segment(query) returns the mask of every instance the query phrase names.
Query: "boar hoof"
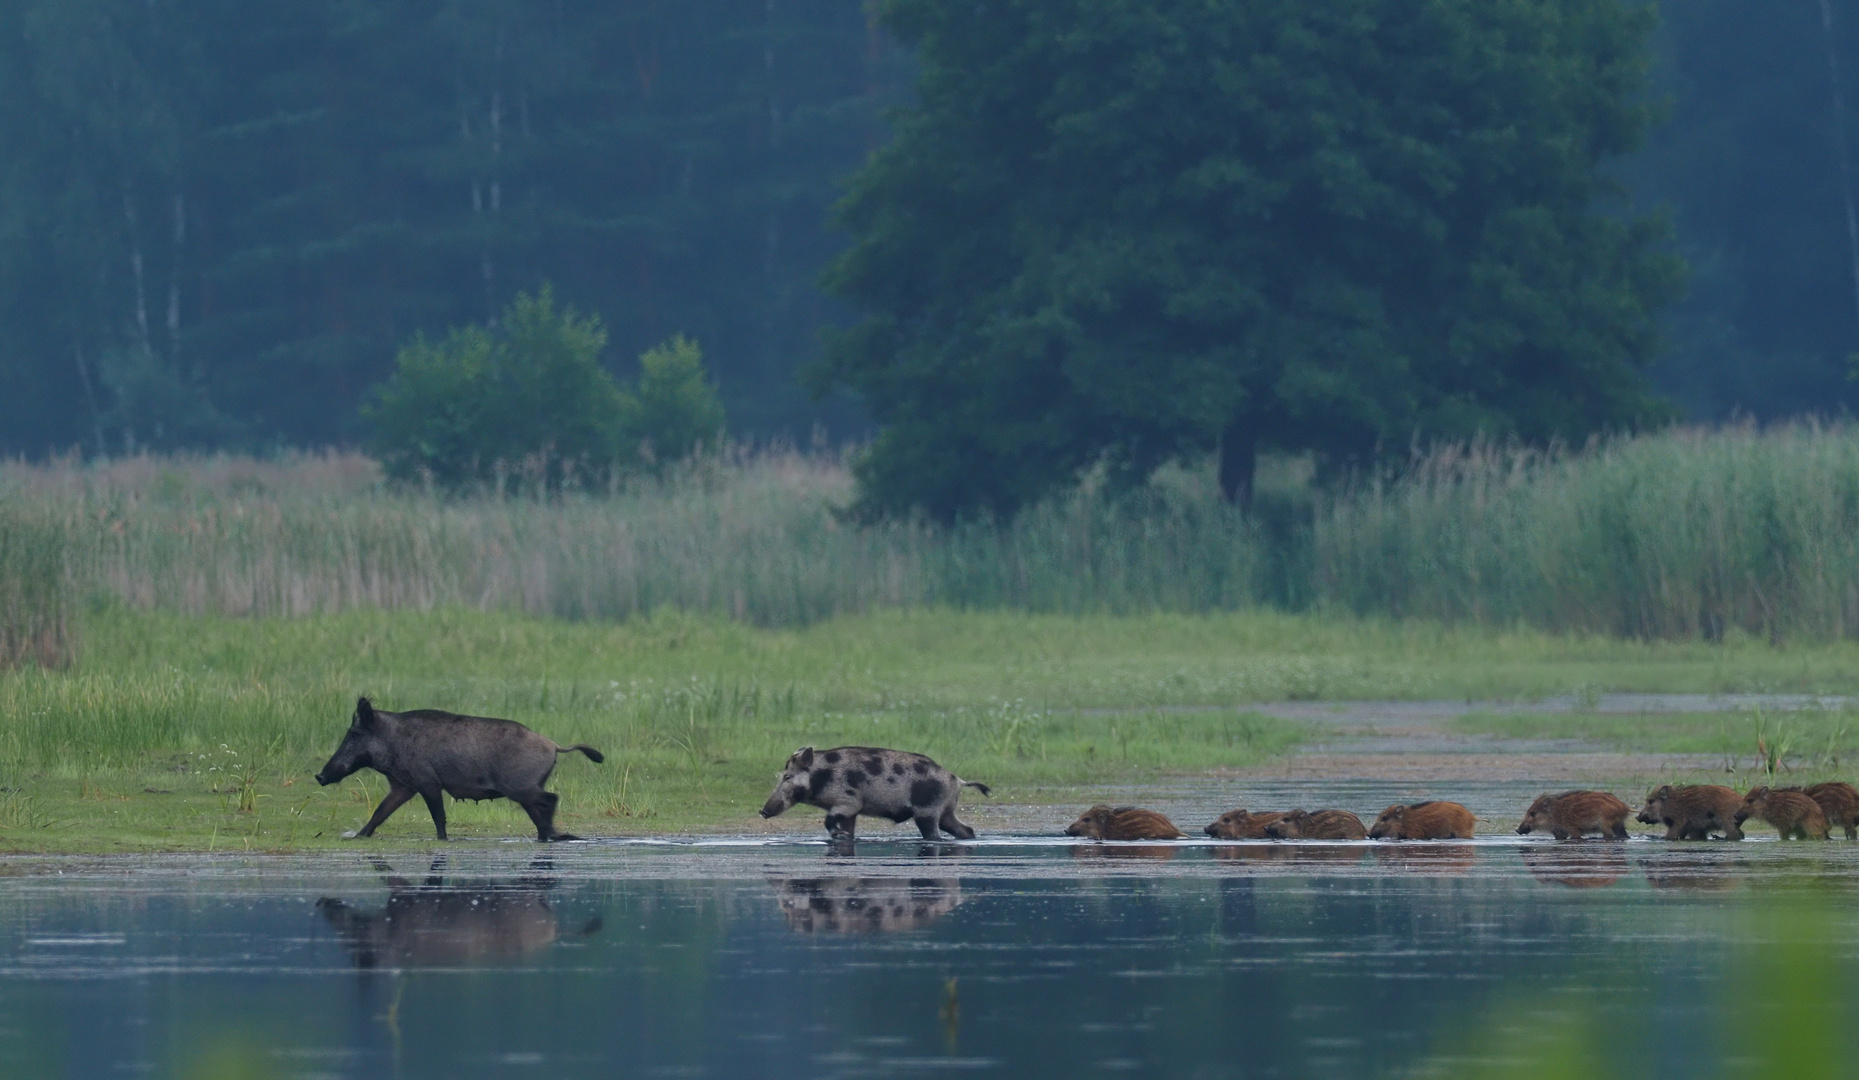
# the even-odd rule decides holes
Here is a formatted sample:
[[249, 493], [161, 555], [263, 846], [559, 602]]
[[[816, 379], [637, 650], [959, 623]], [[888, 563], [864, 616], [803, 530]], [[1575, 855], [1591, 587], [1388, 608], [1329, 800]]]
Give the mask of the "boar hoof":
[[344, 839], [355, 839], [360, 835], [358, 830], [350, 830], [342, 833], [341, 836]]

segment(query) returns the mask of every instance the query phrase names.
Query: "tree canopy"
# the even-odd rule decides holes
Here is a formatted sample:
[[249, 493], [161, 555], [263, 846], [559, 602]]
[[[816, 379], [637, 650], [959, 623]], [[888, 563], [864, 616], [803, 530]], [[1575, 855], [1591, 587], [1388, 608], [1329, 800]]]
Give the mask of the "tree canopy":
[[979, 6], [884, 0], [881, 21], [918, 55], [917, 101], [894, 116], [895, 136], [855, 178], [837, 213], [853, 239], [826, 284], [864, 317], [832, 341], [814, 379], [861, 393], [883, 430], [859, 466], [868, 511], [1009, 512], [1099, 461], [1138, 475], [1173, 457], [1221, 449], [1224, 488], [1245, 499], [1258, 447], [1318, 451], [1332, 461], [1360, 460], [1424, 436], [1571, 438], [1659, 414], [1642, 372], [1658, 351], [1657, 313], [1680, 283], [1657, 220], [1624, 214], [1602, 167], [1635, 149], [1654, 114], [1644, 94], [1653, 12], [1622, 0], [1263, 0], [1242, 4], [1098, 0], [995, 0]]

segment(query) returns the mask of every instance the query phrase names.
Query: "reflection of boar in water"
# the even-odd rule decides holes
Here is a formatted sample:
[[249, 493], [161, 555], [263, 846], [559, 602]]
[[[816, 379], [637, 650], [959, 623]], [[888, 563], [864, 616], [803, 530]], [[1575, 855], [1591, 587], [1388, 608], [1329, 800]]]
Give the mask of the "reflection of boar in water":
[[1279, 820], [1265, 825], [1264, 836], [1277, 839], [1335, 840], [1364, 840], [1368, 834], [1358, 816], [1345, 810], [1327, 809], [1312, 813], [1301, 809], [1294, 809]]
[[1737, 815], [1743, 805], [1743, 798], [1729, 788], [1718, 785], [1662, 785], [1652, 791], [1636, 819], [1643, 823], [1667, 825], [1666, 840], [1707, 839], [1712, 831], [1720, 832], [1729, 840], [1743, 840]]
[[828, 879], [778, 879], [771, 881], [790, 929], [800, 932], [855, 933], [876, 933], [900, 931], [922, 927], [948, 913], [964, 901], [956, 879], [832, 878]]
[[579, 750], [596, 764], [605, 760], [599, 752], [585, 745], [563, 747], [520, 724], [507, 720], [454, 714], [438, 710], [417, 710], [400, 713], [376, 710], [366, 697], [359, 699], [350, 729], [330, 760], [315, 777], [320, 786], [333, 784], [362, 768], [372, 768], [389, 779], [389, 790], [368, 822], [354, 836], [367, 837], [414, 794], [424, 797], [440, 840], [447, 839], [443, 795], [472, 800], [507, 798], [521, 805], [537, 828], [539, 841], [578, 839], [555, 830], [554, 818], [559, 796], [543, 789], [560, 754]]
[[1829, 838], [1829, 828], [1825, 814], [1818, 802], [1799, 791], [1773, 789], [1761, 786], [1751, 790], [1734, 817], [1739, 825], [1751, 816], [1766, 821], [1777, 829], [1782, 839], [1810, 839], [1825, 840]]
[[1442, 877], [1462, 875], [1470, 871], [1476, 863], [1476, 849], [1471, 845], [1452, 844], [1448, 845], [1371, 845], [1376, 861], [1393, 870], [1410, 875]]
[[1614, 884], [1627, 874], [1629, 866], [1625, 850], [1617, 845], [1568, 847], [1549, 845], [1528, 845], [1521, 850], [1522, 860], [1534, 879], [1543, 882], [1573, 888], [1596, 888]]
[[1859, 839], [1859, 791], [1850, 784], [1836, 781], [1817, 784], [1804, 788], [1803, 793], [1819, 804], [1830, 827], [1837, 826], [1843, 828], [1847, 840]]
[[1624, 822], [1630, 809], [1625, 802], [1608, 793], [1588, 790], [1574, 790], [1555, 795], [1541, 795], [1528, 809], [1516, 831], [1523, 836], [1539, 830], [1549, 831], [1559, 841], [1579, 838], [1588, 833], [1598, 833], [1610, 839], [1625, 839], [1628, 834]]
[[1072, 857], [1079, 859], [1104, 859], [1117, 860], [1134, 859], [1165, 860], [1172, 859], [1180, 850], [1179, 846], [1163, 844], [1141, 844], [1125, 846], [1092, 845], [1074, 845], [1069, 849]]
[[[434, 874], [418, 885], [397, 876], [388, 876], [389, 896], [384, 909], [364, 912], [336, 898], [319, 898], [316, 906], [347, 944], [359, 968], [463, 967], [517, 959], [552, 944], [559, 937], [558, 920], [544, 898], [549, 886], [536, 881], [488, 886], [446, 886], [435, 863]], [[582, 931], [583, 935], [598, 932], [601, 922], [595, 918]]]
[[1066, 835], [1097, 840], [1125, 841], [1178, 839], [1186, 836], [1165, 816], [1152, 810], [1130, 807], [1115, 807], [1099, 804], [1086, 811], [1064, 831]]
[[1471, 839], [1474, 834], [1476, 817], [1461, 804], [1444, 801], [1424, 801], [1412, 804], [1396, 804], [1384, 810], [1368, 833], [1369, 838], [1406, 840]]
[[924, 755], [903, 751], [862, 747], [841, 747], [821, 752], [805, 746], [789, 757], [775, 788], [759, 814], [771, 819], [798, 803], [826, 809], [825, 826], [832, 838], [849, 840], [855, 836], [857, 816], [864, 814], [899, 822], [914, 821], [924, 839], [937, 840], [941, 832], [962, 840], [974, 839], [975, 831], [954, 816], [962, 787], [974, 787], [985, 795], [990, 793], [987, 785], [962, 780]]
[[1228, 840], [1264, 839], [1266, 827], [1286, 816], [1284, 812], [1266, 812], [1254, 813], [1242, 808], [1227, 812], [1205, 827], [1204, 832], [1214, 838]]

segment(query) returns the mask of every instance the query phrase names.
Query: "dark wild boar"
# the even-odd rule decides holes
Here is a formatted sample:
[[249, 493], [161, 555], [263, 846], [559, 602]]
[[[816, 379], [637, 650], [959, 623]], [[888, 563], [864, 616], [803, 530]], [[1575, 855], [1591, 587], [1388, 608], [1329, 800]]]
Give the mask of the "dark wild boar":
[[834, 839], [854, 839], [859, 814], [885, 818], [896, 823], [914, 821], [925, 840], [938, 840], [940, 831], [960, 840], [974, 839], [976, 831], [955, 817], [961, 788], [974, 787], [985, 795], [991, 793], [986, 785], [962, 780], [924, 755], [896, 750], [862, 747], [841, 747], [821, 752], [805, 746], [790, 757], [760, 815], [772, 819], [798, 803], [826, 810], [825, 827]]
[[347, 735], [315, 779], [323, 786], [332, 785], [362, 768], [371, 768], [388, 778], [389, 790], [367, 823], [352, 836], [369, 837], [393, 813], [416, 794], [426, 800], [439, 840], [447, 840], [443, 795], [472, 800], [507, 798], [521, 806], [535, 825], [540, 842], [578, 839], [555, 829], [553, 822], [559, 796], [542, 789], [556, 766], [558, 754], [580, 751], [597, 764], [605, 759], [596, 749], [583, 745], [563, 747], [519, 723], [501, 719], [460, 715], [438, 710], [416, 710], [400, 713], [378, 710], [365, 698], [360, 698]]
[[1744, 799], [1731, 789], [1718, 785], [1662, 785], [1651, 792], [1637, 818], [1641, 823], [1666, 825], [1666, 840], [1706, 840], [1711, 832], [1721, 832], [1727, 840], [1743, 840], [1737, 815], [1743, 806]]
[[1225, 840], [1247, 840], [1264, 838], [1266, 827], [1286, 816], [1284, 812], [1264, 812], [1254, 813], [1242, 808], [1227, 812], [1205, 827], [1204, 831], [1208, 836]]
[[1338, 809], [1321, 810], [1313, 813], [1300, 809], [1294, 809], [1279, 820], [1268, 824], [1264, 830], [1265, 836], [1277, 839], [1335, 840], [1364, 840], [1368, 834], [1359, 817], [1350, 812]]
[[1412, 804], [1396, 804], [1384, 810], [1368, 833], [1369, 838], [1406, 840], [1473, 839], [1476, 818], [1461, 804], [1444, 801], [1424, 801]]
[[1743, 807], [1737, 811], [1736, 820], [1739, 825], [1750, 817], [1766, 821], [1777, 829], [1782, 840], [1807, 839], [1825, 840], [1829, 838], [1829, 828], [1825, 814], [1819, 803], [1800, 791], [1771, 789], [1765, 785], [1751, 790], [1745, 798]]
[[1528, 809], [1516, 831], [1522, 836], [1538, 831], [1548, 831], [1559, 841], [1579, 838], [1588, 833], [1597, 833], [1611, 839], [1627, 839], [1625, 821], [1630, 809], [1625, 802], [1608, 793], [1588, 790], [1574, 790], [1555, 795], [1543, 794]]
[[1115, 807], [1099, 804], [1086, 811], [1064, 831], [1066, 835], [1103, 841], [1129, 841], [1178, 839], [1186, 836], [1167, 817], [1156, 811], [1132, 807]]
[[[395, 875], [383, 864], [377, 864], [389, 888], [387, 903], [379, 910], [363, 910], [331, 897], [320, 898], [315, 906], [344, 940], [358, 968], [381, 968], [464, 967], [517, 960], [553, 944], [560, 935], [557, 916], [546, 901], [553, 882], [532, 877], [498, 885], [447, 885], [437, 861], [422, 884]], [[594, 918], [579, 931], [583, 935], [599, 932], [601, 920]]]

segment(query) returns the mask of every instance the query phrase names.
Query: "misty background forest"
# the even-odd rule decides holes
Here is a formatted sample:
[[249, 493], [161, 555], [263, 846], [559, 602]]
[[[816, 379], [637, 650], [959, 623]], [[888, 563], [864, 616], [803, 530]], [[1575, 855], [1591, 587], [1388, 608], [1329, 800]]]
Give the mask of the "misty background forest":
[[[849, 236], [828, 214], [862, 164], [891, 137], [886, 110], [910, 99], [920, 51], [857, 0], [680, 0], [612, 4], [360, 0], [239, 4], [213, 0], [3, 0], [0, 20], [0, 451], [35, 456], [69, 450], [267, 449], [359, 444], [369, 434], [361, 409], [410, 339], [495, 320], [516, 295], [551, 285], [562, 303], [602, 319], [608, 338], [599, 362], [624, 379], [644, 352], [680, 334], [698, 343], [736, 436], [865, 438], [875, 418], [843, 383], [816, 396], [795, 375], [820, 356], [822, 329], [852, 324], [857, 312], [820, 283]], [[1658, 5], [1647, 84], [1662, 113], [1637, 150], [1605, 166], [1628, 189], [1635, 212], [1664, 213], [1671, 229], [1659, 244], [1688, 266], [1683, 294], [1660, 307], [1661, 340], [1647, 370], [1658, 396], [1694, 420], [1842, 413], [1855, 398], [1847, 361], [1859, 346], [1845, 153], [1853, 117], [1837, 79], [1859, 74], [1859, 19], [1835, 0], [1688, 0]]]

